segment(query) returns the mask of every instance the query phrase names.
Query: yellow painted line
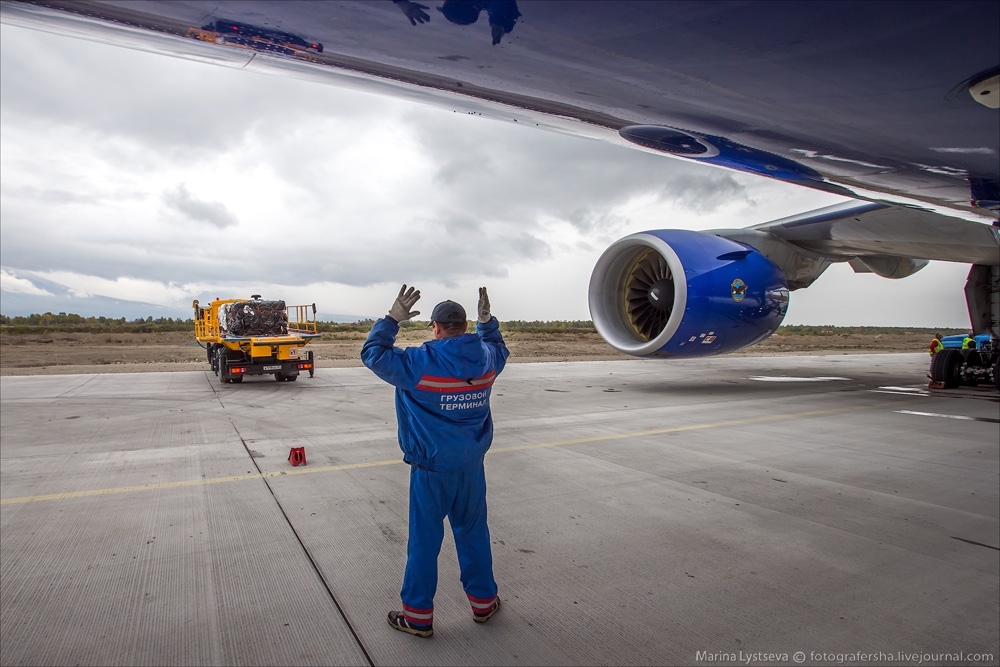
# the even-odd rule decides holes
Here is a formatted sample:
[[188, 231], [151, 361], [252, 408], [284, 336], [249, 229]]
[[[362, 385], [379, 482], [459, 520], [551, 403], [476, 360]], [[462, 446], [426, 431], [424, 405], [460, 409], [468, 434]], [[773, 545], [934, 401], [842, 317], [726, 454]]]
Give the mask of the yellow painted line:
[[496, 448], [492, 448], [488, 453], [524, 450], [580, 444], [602, 441], [641, 437], [671, 433], [735, 426], [797, 418], [833, 414], [870, 408], [875, 404], [867, 404], [859, 406], [774, 415], [718, 422], [623, 433], [599, 435], [583, 438], [544, 443], [528, 444]]
[[230, 482], [234, 482], [299, 474], [324, 472], [396, 464], [402, 464], [401, 459], [388, 460], [329, 466], [298, 468], [290, 470], [201, 479], [159, 483], [82, 491], [40, 495], [4, 499], [0, 500], [0, 505], [78, 498], [102, 495], [161, 489], [165, 489]]
[[[242, 481], [291, 475], [319, 473], [380, 466], [403, 464], [398, 459], [338, 465], [297, 467], [287, 470], [212, 478], [148, 484], [111, 488], [0, 499], [0, 505], [16, 504], [87, 497], [103, 495]], [[488, 453], [510, 452], [643, 437], [673, 433], [736, 426], [814, 416], [828, 415], [870, 408], [876, 404], [868, 404], [860, 406], [771, 415], [749, 418], [641, 431], [598, 435], [575, 439], [492, 448]]]

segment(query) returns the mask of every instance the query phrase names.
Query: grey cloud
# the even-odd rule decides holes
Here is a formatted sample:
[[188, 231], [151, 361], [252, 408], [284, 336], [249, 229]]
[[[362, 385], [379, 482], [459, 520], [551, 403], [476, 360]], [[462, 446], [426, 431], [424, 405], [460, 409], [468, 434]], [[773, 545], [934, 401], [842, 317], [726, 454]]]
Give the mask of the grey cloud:
[[483, 220], [471, 215], [457, 215], [444, 219], [434, 226], [440, 226], [440, 231], [435, 231], [434, 233], [446, 234], [453, 239], [457, 237], [479, 237], [485, 239]]
[[436, 182], [448, 188], [456, 204], [470, 210], [489, 211], [494, 218], [518, 221], [529, 227], [545, 214], [568, 221], [582, 232], [610, 231], [627, 221], [608, 215], [610, 210], [638, 196], [652, 194], [700, 213], [706, 213], [733, 199], [746, 199], [745, 189], [736, 178], [705, 165], [687, 163], [611, 144], [553, 133], [497, 124], [483, 131], [456, 133], [450, 125], [455, 120], [430, 111], [421, 110], [411, 112], [422, 146], [438, 166]]
[[[0, 62], [0, 90], [5, 116], [46, 128], [54, 125], [71, 127], [106, 138], [118, 137], [134, 141], [178, 162], [199, 160], [244, 141], [248, 132], [259, 126], [270, 126], [274, 120], [288, 120], [292, 125], [307, 126], [333, 108], [339, 117], [360, 117], [388, 104], [375, 98], [354, 97], [334, 87], [250, 71], [234, 72], [225, 68], [3, 25], [4, 58]], [[268, 94], [259, 93], [266, 86]]]
[[606, 232], [616, 230], [627, 224], [628, 219], [609, 210], [596, 210], [589, 206], [582, 206], [571, 212], [566, 218], [580, 233], [587, 234], [598, 231]]
[[463, 152], [460, 147], [452, 146], [454, 152], [449, 155], [447, 161], [437, 168], [433, 179], [435, 184], [442, 187], [460, 187], [465, 180], [472, 176], [484, 177], [488, 179], [497, 173], [489, 155], [478, 152]]
[[205, 201], [194, 198], [187, 189], [186, 185], [181, 183], [174, 189], [163, 193], [163, 201], [170, 208], [179, 212], [188, 218], [196, 221], [208, 223], [222, 229], [239, 224], [237, 218], [222, 203]]
[[709, 174], [673, 174], [659, 190], [660, 201], [673, 202], [697, 213], [709, 213], [728, 202], [735, 200], [749, 201], [745, 187], [736, 180], [732, 174], [714, 171]]
[[[386, 282], [437, 281], [451, 283], [473, 276], [503, 277], [508, 275], [508, 268], [521, 262], [535, 261], [549, 257], [552, 251], [546, 242], [525, 231], [502, 225], [483, 227], [469, 224], [460, 214], [428, 221], [411, 221], [407, 227], [408, 233], [394, 241], [385, 237], [373, 236], [370, 244], [360, 247], [352, 244], [302, 248], [296, 255], [296, 263], [290, 264], [282, 258], [259, 259], [252, 272], [278, 282], [302, 280], [302, 267], [318, 267], [317, 274], [310, 278], [356, 286], [364, 286]], [[220, 263], [217, 267], [228, 277], [247, 269], [238, 262], [227, 265]]]
[[516, 253], [515, 259], [526, 260], [537, 260], [549, 258], [551, 255], [551, 251], [547, 243], [527, 233], [520, 233], [507, 240], [506, 247]]
[[146, 197], [145, 193], [122, 190], [103, 192], [91, 192], [83, 193], [57, 188], [43, 188], [32, 186], [14, 186], [3, 184], [2, 189], [3, 196], [24, 200], [28, 200], [43, 205], [66, 205], [77, 204], [98, 206], [106, 203], [110, 200], [122, 201], [127, 200], [140, 200]]
[[138, 240], [125, 237], [109, 241], [106, 235], [99, 238], [85, 234], [75, 237], [47, 234], [48, 219], [5, 206], [0, 247], [0, 262], [5, 266], [15, 266], [22, 270], [38, 272], [65, 271], [101, 277], [111, 280], [126, 276], [165, 282], [195, 281], [216, 272], [215, 267], [206, 263], [194, 235], [177, 235], [185, 246], [164, 242], [145, 246]]
[[41, 188], [29, 186], [10, 186], [4, 185], [2, 189], [4, 195], [15, 198], [33, 200], [43, 205], [78, 204], [98, 205], [105, 201], [105, 196], [97, 193], [82, 194], [65, 190], [53, 188]]

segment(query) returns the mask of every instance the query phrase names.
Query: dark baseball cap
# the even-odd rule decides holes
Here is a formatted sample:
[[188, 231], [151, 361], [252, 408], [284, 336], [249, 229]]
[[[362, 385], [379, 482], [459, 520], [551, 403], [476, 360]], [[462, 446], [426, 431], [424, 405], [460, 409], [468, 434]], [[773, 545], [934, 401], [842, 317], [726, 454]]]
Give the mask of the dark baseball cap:
[[436, 305], [432, 311], [431, 318], [431, 322], [450, 323], [463, 323], [467, 322], [466, 311], [461, 305], [453, 301], [447, 300]]

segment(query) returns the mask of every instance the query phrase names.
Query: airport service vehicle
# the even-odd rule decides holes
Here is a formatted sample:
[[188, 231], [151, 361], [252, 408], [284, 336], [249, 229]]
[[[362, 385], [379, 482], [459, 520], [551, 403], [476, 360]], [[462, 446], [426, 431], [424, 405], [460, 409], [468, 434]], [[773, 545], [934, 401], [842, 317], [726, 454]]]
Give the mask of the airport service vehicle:
[[251, 299], [216, 299], [204, 308], [194, 299], [195, 336], [199, 343], [205, 344], [209, 363], [222, 384], [242, 382], [245, 376], [272, 374], [277, 381], [295, 381], [303, 370], [313, 377], [315, 368], [312, 350], [303, 354], [301, 349], [312, 339], [318, 337], [315, 304], [286, 306], [284, 301], [261, 300], [260, 295], [252, 295]]
[[931, 362], [930, 373], [932, 382], [940, 383], [945, 388], [954, 388], [960, 385], [976, 386], [981, 383], [993, 382], [1000, 389], [1000, 347], [997, 340], [987, 333], [974, 336], [975, 349], [961, 349], [966, 334], [944, 336], [941, 340], [944, 348], [934, 355]]

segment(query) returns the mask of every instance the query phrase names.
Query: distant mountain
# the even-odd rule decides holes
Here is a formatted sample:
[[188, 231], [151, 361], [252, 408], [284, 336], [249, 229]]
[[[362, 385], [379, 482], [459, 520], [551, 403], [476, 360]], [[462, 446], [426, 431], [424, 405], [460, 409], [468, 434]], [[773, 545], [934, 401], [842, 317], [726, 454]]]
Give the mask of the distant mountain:
[[161, 318], [188, 319], [193, 316], [193, 310], [189, 308], [170, 308], [142, 302], [114, 299], [101, 296], [78, 297], [67, 294], [55, 294], [51, 296], [44, 296], [7, 292], [0, 292], [0, 314], [10, 317], [49, 313], [57, 314], [61, 312], [76, 314], [85, 317], [106, 317], [115, 319], [124, 317], [130, 321], [151, 316], [155, 319]]
[[[160, 318], [189, 319], [193, 317], [192, 307], [171, 308], [143, 302], [115, 299], [102, 296], [93, 296], [81, 297], [72, 295], [66, 288], [57, 284], [35, 279], [34, 284], [52, 293], [52, 296], [17, 293], [4, 291], [0, 293], [0, 314], [10, 317], [49, 313], [57, 314], [61, 312], [75, 314], [85, 317], [106, 317], [114, 319], [125, 318], [130, 321], [149, 317]], [[320, 321], [350, 323], [365, 319], [369, 316], [319, 312], [316, 317]], [[213, 296], [203, 296], [198, 300], [203, 304], [211, 303]]]

